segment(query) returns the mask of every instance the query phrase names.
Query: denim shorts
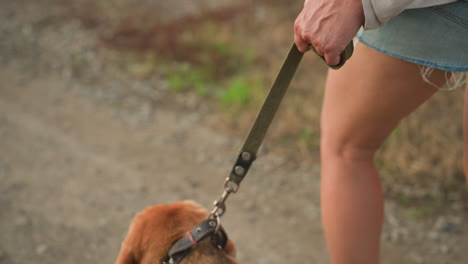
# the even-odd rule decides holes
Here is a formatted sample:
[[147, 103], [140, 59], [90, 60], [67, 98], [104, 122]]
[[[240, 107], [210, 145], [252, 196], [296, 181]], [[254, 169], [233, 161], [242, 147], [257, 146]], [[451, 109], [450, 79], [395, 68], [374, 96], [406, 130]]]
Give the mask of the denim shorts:
[[368, 46], [379, 51], [398, 58], [424, 66], [430, 67], [447, 71], [463, 72], [468, 71], [468, 1], [458, 1], [453, 3], [426, 8], [412, 9], [406, 10], [399, 15], [393, 18], [383, 26], [379, 28], [371, 30], [360, 30], [357, 35], [359, 41]]

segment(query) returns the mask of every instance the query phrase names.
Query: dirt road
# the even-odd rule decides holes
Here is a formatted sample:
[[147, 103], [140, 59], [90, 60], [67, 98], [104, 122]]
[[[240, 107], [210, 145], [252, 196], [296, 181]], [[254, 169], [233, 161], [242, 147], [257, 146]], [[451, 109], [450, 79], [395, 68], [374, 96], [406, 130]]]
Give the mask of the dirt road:
[[[82, 75], [73, 71], [73, 64], [69, 59], [76, 52], [84, 52], [98, 66], [99, 48], [93, 41], [93, 34], [80, 27], [75, 20], [49, 25], [51, 11], [35, 2], [23, 1], [22, 5], [0, 1], [0, 60], [0, 194], [0, 264], [45, 263], [113, 263], [133, 214], [149, 205], [191, 199], [207, 206], [220, 194], [222, 182], [230, 168], [241, 144], [241, 140], [230, 138], [203, 125], [205, 120], [216, 114], [201, 105], [190, 95], [172, 95], [159, 77], [144, 81], [125, 82], [116, 69], [89, 67], [95, 73]], [[318, 196], [319, 166], [305, 161], [302, 165], [293, 166], [273, 153], [263, 152], [239, 191], [229, 202], [224, 224], [229, 234], [237, 244], [241, 263], [328, 263], [322, 234]], [[437, 229], [430, 240], [425, 232], [435, 228], [435, 220], [417, 221], [407, 217], [402, 210], [389, 201], [383, 248], [383, 263], [461, 263], [466, 260], [462, 254], [468, 247], [463, 216], [442, 218], [451, 229], [447, 231]]]

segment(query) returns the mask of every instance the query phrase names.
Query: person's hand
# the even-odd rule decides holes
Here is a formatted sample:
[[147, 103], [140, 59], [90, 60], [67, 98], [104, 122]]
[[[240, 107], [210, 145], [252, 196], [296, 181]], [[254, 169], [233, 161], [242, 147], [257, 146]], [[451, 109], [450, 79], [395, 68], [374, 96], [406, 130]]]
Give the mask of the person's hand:
[[296, 45], [301, 52], [305, 52], [309, 50], [309, 45], [313, 45], [319, 55], [324, 56], [328, 65], [336, 65], [340, 63], [340, 53], [343, 52], [346, 46], [353, 38], [361, 26], [364, 22], [364, 14], [361, 0], [309, 0], [305, 5], [302, 11], [296, 19], [294, 29], [295, 33], [294, 38]]

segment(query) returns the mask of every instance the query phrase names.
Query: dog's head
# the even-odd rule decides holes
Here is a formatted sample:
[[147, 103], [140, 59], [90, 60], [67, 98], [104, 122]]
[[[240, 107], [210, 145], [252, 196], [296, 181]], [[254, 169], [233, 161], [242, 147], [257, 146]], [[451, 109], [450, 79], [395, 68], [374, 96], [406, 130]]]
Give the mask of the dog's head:
[[[206, 210], [195, 203], [190, 201], [184, 201], [170, 204], [159, 205], [147, 208], [134, 218], [129, 230], [128, 234], [123, 243], [116, 264], [160, 264], [165, 259], [172, 244], [182, 237], [189, 231], [201, 222], [206, 219], [208, 214]], [[229, 239], [224, 249], [219, 249], [207, 239], [201, 242], [191, 253], [182, 260], [181, 264], [191, 263], [194, 264], [238, 264], [235, 260], [235, 246]]]

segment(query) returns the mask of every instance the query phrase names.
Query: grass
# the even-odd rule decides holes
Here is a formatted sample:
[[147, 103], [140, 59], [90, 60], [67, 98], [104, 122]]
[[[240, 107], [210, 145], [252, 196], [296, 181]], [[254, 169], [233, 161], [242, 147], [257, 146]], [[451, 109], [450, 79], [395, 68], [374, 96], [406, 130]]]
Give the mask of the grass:
[[157, 65], [156, 59], [156, 55], [152, 52], [148, 52], [144, 54], [142, 55], [144, 56], [130, 56], [129, 61], [127, 64], [127, 71], [133, 76], [138, 79], [145, 79], [151, 76], [154, 72]]
[[320, 138], [317, 131], [313, 128], [309, 126], [306, 126], [298, 136], [299, 144], [301, 144], [305, 150], [318, 149], [319, 147], [320, 142]]
[[249, 84], [245, 77], [241, 76], [242, 77], [237, 77], [231, 80], [226, 88], [220, 92], [218, 97], [220, 102], [224, 107], [228, 107], [236, 105], [237, 106], [243, 106], [247, 105], [251, 97]]
[[[250, 47], [240, 45], [226, 29], [213, 21], [208, 20], [206, 21], [201, 21], [199, 27], [191, 31], [186, 32], [180, 36], [180, 45], [184, 47], [189, 47], [190, 51], [185, 50], [184, 52], [189, 52], [191, 56], [185, 56], [185, 59], [178, 61], [174, 67], [170, 67], [166, 69], [166, 78], [172, 91], [177, 93], [182, 92], [193, 92], [202, 97], [211, 98], [223, 109], [235, 114], [239, 111], [235, 110], [246, 106], [251, 102], [263, 97], [263, 83], [262, 78], [254, 71], [247, 70], [253, 66], [256, 59], [256, 53]], [[163, 59], [162, 63], [166, 64], [173, 59], [169, 57]]]
[[416, 206], [410, 209], [407, 209], [407, 214], [417, 219], [427, 219], [427, 218], [437, 214], [438, 211], [440, 211], [440, 206], [434, 206], [429, 203], [426, 203], [423, 205]]
[[190, 90], [194, 90], [196, 94], [200, 96], [205, 97], [209, 95], [210, 89], [213, 85], [213, 81], [210, 77], [209, 74], [201, 70], [191, 67], [187, 65], [184, 65], [177, 70], [173, 70], [167, 75], [167, 79], [169, 83], [169, 87], [175, 92], [182, 92]]

